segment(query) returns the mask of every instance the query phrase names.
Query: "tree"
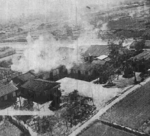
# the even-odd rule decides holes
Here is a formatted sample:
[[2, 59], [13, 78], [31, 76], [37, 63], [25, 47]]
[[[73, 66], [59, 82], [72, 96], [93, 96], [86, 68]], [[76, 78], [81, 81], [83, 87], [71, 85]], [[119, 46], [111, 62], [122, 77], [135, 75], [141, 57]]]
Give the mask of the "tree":
[[29, 110], [33, 110], [34, 103], [30, 100], [24, 100], [23, 102], [23, 106], [21, 108]]
[[53, 135], [53, 128], [57, 122], [58, 122], [56, 117], [54, 116], [42, 116], [44, 117], [39, 117], [36, 119], [37, 121], [38, 132], [43, 133], [41, 134], [48, 133], [50, 132], [51, 135]]
[[61, 113], [62, 118], [66, 121], [67, 128], [68, 127], [68, 123], [69, 123], [71, 128], [73, 125], [77, 125], [78, 123], [83, 121], [84, 120], [90, 115], [91, 115], [91, 114], [95, 108], [95, 105], [89, 105], [88, 102], [93, 100], [92, 98], [81, 96], [79, 95], [77, 90], [75, 90], [75, 91], [69, 94], [68, 97], [67, 105], [62, 114]]
[[22, 132], [21, 131], [20, 136], [30, 136], [30, 134], [26, 132]]

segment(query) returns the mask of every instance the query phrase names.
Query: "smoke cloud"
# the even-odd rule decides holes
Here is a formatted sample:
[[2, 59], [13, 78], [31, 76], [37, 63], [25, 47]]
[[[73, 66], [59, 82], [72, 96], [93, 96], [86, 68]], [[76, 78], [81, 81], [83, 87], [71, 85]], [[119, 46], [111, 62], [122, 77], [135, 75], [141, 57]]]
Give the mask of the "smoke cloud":
[[19, 71], [24, 73], [30, 70], [34, 70], [35, 72], [44, 71], [49, 71], [52, 69], [54, 69], [61, 65], [65, 65], [68, 69], [71, 68], [74, 63], [76, 63], [77, 64], [82, 62], [81, 56], [80, 56], [76, 48], [71, 48], [67, 50], [62, 48], [66, 47], [61, 43], [60, 42], [55, 40], [51, 35], [49, 36], [40, 36], [38, 40], [33, 41], [30, 35], [30, 33], [27, 37], [28, 43], [28, 48], [24, 50], [22, 57], [20, 59], [14, 58], [13, 60], [13, 64], [11, 67], [11, 69], [15, 71]]
[[[28, 45], [27, 49], [25, 49], [21, 58], [20, 59], [16, 58], [13, 59], [13, 65], [11, 66], [12, 70], [19, 71], [24, 73], [30, 70], [34, 70], [35, 72], [44, 71], [49, 71], [56, 68], [61, 65], [65, 65], [68, 69], [72, 67], [75, 64], [73, 63], [77, 64], [82, 63], [82, 57], [80, 53], [80, 49], [83, 45], [86, 49], [91, 45], [106, 45], [108, 41], [103, 41], [99, 38], [98, 37], [100, 30], [104, 31], [107, 30], [107, 23], [103, 24], [101, 30], [100, 28], [96, 28], [92, 25], [87, 22], [87, 20], [82, 18], [82, 13], [84, 13], [81, 7], [85, 7], [86, 5], [95, 4], [96, 4], [102, 8], [114, 5], [120, 4], [120, 2], [125, 2], [128, 0], [118, 0], [116, 3], [116, 0], [106, 0], [108, 1], [101, 0], [103, 1], [95, 0], [96, 1], [83, 0], [82, 2], [78, 0], [77, 1], [73, 0], [55, 0], [57, 1], [51, 0], [45, 0], [47, 1], [43, 5], [41, 0], [36, 0], [36, 7], [34, 4], [33, 0], [31, 5], [26, 2], [28, 1], [23, 0], [29, 7], [28, 6], [29, 9], [32, 4], [36, 10], [34, 8], [34, 11], [41, 12], [44, 14], [49, 14], [49, 10], [52, 13], [61, 13], [68, 17], [68, 25], [74, 25], [81, 26], [82, 30], [79, 37], [76, 41], [72, 41], [69, 43], [68, 41], [64, 42], [55, 40], [55, 39], [52, 35], [40, 36], [39, 39], [38, 39], [34, 41], [30, 35], [30, 33], [27, 37]], [[63, 47], [68, 47], [72, 49], [64, 49], [63, 52], [59, 49]], [[41, 11], [40, 8], [45, 9]], [[10, 0], [9, 3], [11, 4]]]

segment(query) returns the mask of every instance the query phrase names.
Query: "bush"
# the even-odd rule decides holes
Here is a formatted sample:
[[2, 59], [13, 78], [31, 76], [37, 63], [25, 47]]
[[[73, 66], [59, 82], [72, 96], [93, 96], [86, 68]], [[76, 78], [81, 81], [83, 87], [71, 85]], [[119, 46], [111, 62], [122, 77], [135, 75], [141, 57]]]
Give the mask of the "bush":
[[23, 102], [23, 106], [21, 107], [24, 111], [24, 109], [27, 110], [33, 110], [34, 103], [32, 101], [28, 100], [24, 100]]
[[75, 90], [75, 91], [69, 94], [68, 97], [67, 106], [65, 110], [62, 114], [61, 116], [66, 120], [66, 122], [70, 123], [71, 127], [72, 125], [76, 125], [81, 122], [88, 118], [92, 113], [95, 109], [96, 108], [95, 105], [89, 105], [88, 102], [93, 100], [92, 98], [80, 96], [78, 93], [79, 92]]

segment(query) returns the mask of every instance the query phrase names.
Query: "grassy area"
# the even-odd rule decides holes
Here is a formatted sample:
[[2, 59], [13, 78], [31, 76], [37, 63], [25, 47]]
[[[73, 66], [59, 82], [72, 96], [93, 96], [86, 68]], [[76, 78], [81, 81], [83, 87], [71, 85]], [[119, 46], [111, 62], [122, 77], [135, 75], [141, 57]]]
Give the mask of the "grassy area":
[[147, 20], [138, 18], [134, 18], [127, 16], [126, 17], [122, 17], [117, 20], [112, 20], [108, 22], [108, 26], [109, 30], [113, 33], [111, 34], [116, 36], [117, 37], [133, 38], [139, 37], [143, 35], [146, 29], [146, 24], [145, 26], [146, 21], [149, 21]]

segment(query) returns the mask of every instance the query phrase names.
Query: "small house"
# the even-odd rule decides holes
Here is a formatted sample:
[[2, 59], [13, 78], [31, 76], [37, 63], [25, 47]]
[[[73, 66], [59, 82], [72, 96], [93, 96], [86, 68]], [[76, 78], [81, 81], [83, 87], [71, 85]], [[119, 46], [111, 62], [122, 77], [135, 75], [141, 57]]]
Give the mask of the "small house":
[[94, 60], [92, 59], [98, 58], [96, 57], [107, 56], [109, 55], [109, 50], [108, 45], [91, 45], [83, 55], [83, 56], [86, 62], [87, 61], [91, 61], [90, 62]]
[[17, 86], [19, 86], [23, 84], [29, 80], [37, 78], [36, 77], [36, 75], [32, 72], [30, 71], [28, 72], [15, 77], [12, 79], [13, 83]]
[[2, 84], [1, 82], [0, 87], [0, 108], [5, 108], [9, 106], [10, 106], [16, 102], [17, 98], [18, 94], [19, 96], [18, 88], [16, 86], [15, 87], [11, 81], [10, 83], [6, 84]]
[[134, 66], [136, 71], [139, 72], [143, 71], [145, 68], [145, 70], [150, 68], [150, 51], [148, 50], [146, 50], [144, 51], [139, 54], [135, 56], [130, 58], [129, 60], [131, 60]]
[[49, 101], [52, 100], [57, 97], [60, 97], [60, 93], [58, 88], [60, 87], [60, 83], [53, 81], [49, 81], [41, 79], [33, 79], [28, 81], [22, 85], [20, 91], [21, 89], [21, 96], [32, 101], [36, 102], [41, 104]]
[[91, 81], [99, 77], [99, 71], [100, 67], [106, 63], [108, 61], [102, 60], [93, 60], [91, 63], [87, 62], [82, 63], [78, 65], [74, 65], [69, 71], [68, 69], [68, 77], [69, 77], [73, 78], [87, 81]]
[[49, 79], [52, 81], [56, 81], [62, 78], [67, 76], [67, 70], [65, 66], [62, 65], [56, 68], [51, 70], [49, 75]]

